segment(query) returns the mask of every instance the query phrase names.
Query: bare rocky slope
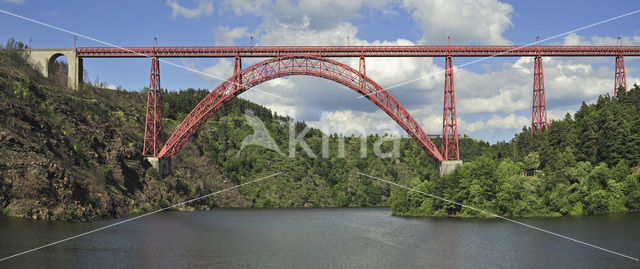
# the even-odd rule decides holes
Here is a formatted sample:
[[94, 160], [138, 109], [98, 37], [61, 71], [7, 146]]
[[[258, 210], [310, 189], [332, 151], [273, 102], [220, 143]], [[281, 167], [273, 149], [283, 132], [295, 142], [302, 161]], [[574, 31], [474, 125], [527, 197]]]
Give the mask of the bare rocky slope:
[[[188, 143], [171, 165], [179, 172], [159, 181], [149, 163], [141, 156], [145, 100], [145, 94], [97, 88], [87, 85], [76, 91], [59, 85], [41, 75], [19, 57], [6, 54], [0, 55], [0, 207], [5, 215], [30, 218], [75, 221], [87, 221], [143, 212], [188, 200], [233, 185], [231, 181], [226, 179], [215, 164], [194, 144]], [[218, 206], [242, 206], [248, 203], [235, 189], [179, 208], [179, 210], [205, 209]], [[188, 166], [182, 156], [189, 156]]]

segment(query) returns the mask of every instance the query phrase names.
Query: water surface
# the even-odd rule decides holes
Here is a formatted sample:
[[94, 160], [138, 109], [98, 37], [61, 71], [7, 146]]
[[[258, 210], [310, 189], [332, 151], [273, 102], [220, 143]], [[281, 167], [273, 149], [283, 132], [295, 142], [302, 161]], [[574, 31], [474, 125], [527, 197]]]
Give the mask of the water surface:
[[[348, 209], [220, 209], [198, 212], [162, 212], [26, 254], [0, 263], [1, 268], [51, 268], [105, 268], [166, 268], [189, 267], [228, 268], [559, 268], [640, 268], [640, 263], [593, 248], [499, 219], [453, 219], [393, 217], [388, 208]], [[640, 257], [640, 214], [610, 216], [518, 219], [523, 222], [635, 257]], [[116, 222], [123, 219], [100, 221], [89, 223], [69, 223], [18, 219], [2, 216], [0, 222], [0, 256], [4, 257]]]

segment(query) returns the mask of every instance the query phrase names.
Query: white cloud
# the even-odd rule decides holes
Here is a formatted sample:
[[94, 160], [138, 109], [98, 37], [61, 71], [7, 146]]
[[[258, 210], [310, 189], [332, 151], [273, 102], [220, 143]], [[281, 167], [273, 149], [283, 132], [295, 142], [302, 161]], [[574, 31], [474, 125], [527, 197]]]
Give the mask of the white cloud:
[[465, 133], [465, 134], [483, 131], [484, 130], [486, 125], [484, 121], [482, 120], [477, 120], [473, 122], [468, 122], [464, 121], [461, 117], [458, 120], [458, 129], [459, 127], [458, 133], [461, 134]]
[[[385, 128], [391, 124], [395, 126], [403, 136], [407, 134], [400, 127], [395, 125], [394, 121], [382, 111], [367, 112], [355, 111], [347, 109], [330, 112], [324, 112], [318, 121], [312, 121], [306, 122], [312, 126], [332, 133], [357, 134], [355, 126], [362, 128], [368, 134], [378, 133], [382, 134], [381, 131], [387, 131], [391, 128]], [[501, 131], [510, 130], [517, 131], [530, 124], [530, 118], [512, 113], [505, 116], [493, 115], [487, 120], [479, 119], [474, 121], [466, 122], [463, 117], [458, 117], [458, 130], [460, 134], [465, 133], [488, 132], [492, 133]], [[425, 132], [430, 135], [440, 135], [442, 131], [442, 116], [437, 113], [424, 114], [428, 111], [424, 110], [411, 112], [418, 121]], [[283, 113], [281, 110], [295, 111], [296, 107], [270, 107], [271, 109], [283, 115], [295, 116], [296, 113]], [[567, 111], [553, 111], [553, 116], [549, 116], [549, 120], [563, 118]]]
[[220, 58], [217, 63], [208, 67], [202, 71], [210, 76], [204, 76], [209, 82], [216, 86], [220, 84], [227, 79], [233, 74], [233, 60], [226, 59], [224, 58]]
[[486, 121], [485, 125], [488, 131], [493, 132], [500, 130], [516, 130], [520, 129], [530, 123], [530, 119], [526, 117], [522, 116], [518, 116], [512, 113], [505, 117], [501, 117], [497, 115], [493, 115], [488, 121]]
[[297, 106], [281, 105], [275, 104], [271, 104], [266, 106], [268, 108], [273, 112], [275, 112], [279, 115], [283, 116], [287, 116], [295, 119], [296, 117], [296, 111], [298, 108]]
[[[405, 39], [374, 41], [368, 41], [357, 38], [358, 28], [345, 19], [360, 16], [359, 12], [365, 7], [383, 9], [393, 4], [388, 1], [327, 1], [314, 0], [291, 3], [280, 1], [273, 3], [266, 1], [229, 1], [224, 3], [222, 8], [231, 9], [237, 15], [249, 14], [263, 17], [265, 21], [254, 31], [257, 45], [346, 45], [349, 36], [351, 45], [415, 45], [415, 43]], [[392, 93], [404, 106], [411, 110], [421, 107], [436, 107], [442, 103], [443, 68], [435, 64], [433, 58], [367, 58], [367, 75], [384, 87], [391, 87], [418, 78], [415, 82], [393, 88]], [[339, 110], [349, 109], [368, 113], [379, 110], [365, 99], [355, 105], [352, 100], [344, 100], [344, 87], [324, 80], [299, 78], [290, 78], [290, 82], [296, 85], [295, 90], [272, 89], [280, 95], [285, 95], [290, 102], [287, 106], [299, 106], [298, 115], [301, 120], [318, 121], [323, 110]], [[490, 28], [500, 30], [494, 33], [502, 40], [501, 34], [511, 23], [508, 17], [512, 7], [493, 1], [476, 4], [468, 3], [466, 9], [482, 7], [484, 17], [480, 18], [469, 12], [463, 12], [463, 16], [471, 16], [466, 21], [470, 21], [488, 18], [493, 21], [486, 24]], [[511, 94], [508, 90], [496, 97], [491, 96], [498, 91], [482, 91], [475, 87], [467, 97], [476, 99], [471, 101], [484, 102], [489, 111], [505, 111], [488, 105], [500, 98], [501, 104], [506, 104], [510, 101], [519, 98], [521, 94]], [[271, 105], [266, 101], [273, 98], [266, 95], [247, 92], [245, 97], [262, 104]], [[526, 106], [525, 100], [516, 100], [516, 104], [505, 110], [514, 111]], [[494, 84], [496, 79], [466, 72], [483, 80], [485, 85]], [[340, 59], [340, 61], [357, 69], [358, 64], [357, 59]], [[484, 9], [495, 9], [496, 15], [490, 17]], [[474, 105], [474, 111], [487, 111]], [[468, 25], [457, 26], [467, 32]], [[418, 11], [425, 12], [422, 8], [414, 12], [414, 16], [419, 16]], [[282, 105], [282, 100], [272, 100]], [[478, 99], [484, 97], [491, 97], [486, 100]], [[503, 26], [495, 27], [496, 22]], [[269, 89], [268, 85], [260, 86]], [[464, 98], [459, 98], [464, 103]]]
[[198, 17], [202, 15], [210, 15], [214, 11], [213, 2], [212, 0], [195, 0], [197, 7], [192, 8], [188, 8], [180, 5], [176, 0], [167, 0], [166, 3], [172, 10], [172, 18], [176, 18], [178, 16], [182, 16], [186, 18], [194, 18]]
[[502, 90], [496, 95], [471, 98], [465, 98], [462, 96], [457, 103], [458, 110], [469, 114], [485, 112], [511, 112], [522, 111], [530, 107], [530, 104], [522, 98], [519, 98], [518, 93], [515, 91]]
[[[317, 2], [298, 1], [293, 4], [282, 1], [230, 1], [222, 4], [221, 9], [232, 10], [235, 14], [259, 16], [264, 20], [255, 29], [216, 27], [216, 37], [221, 44], [232, 44], [235, 40], [252, 35], [257, 45], [346, 45], [346, 37], [350, 36], [350, 45], [416, 45], [413, 41], [403, 39], [374, 41], [359, 39], [357, 26], [346, 19], [359, 16], [363, 8], [382, 8], [396, 3], [383, 1], [373, 3], [353, 1], [337, 7]], [[454, 70], [459, 132], [465, 133], [517, 131], [530, 124], [533, 71], [533, 57], [491, 59], [485, 63], [485, 71], [470, 70], [468, 66]], [[251, 90], [240, 96], [268, 107], [279, 114], [291, 116], [317, 127], [328, 126], [335, 130], [354, 124], [364, 124], [368, 133], [376, 132], [375, 126], [393, 123], [392, 119], [369, 101], [343, 86], [323, 79], [297, 76], [268, 81], [257, 86], [260, 91]], [[370, 58], [366, 59], [368, 76], [385, 88], [417, 79], [413, 82], [395, 87], [389, 91], [413, 116], [428, 134], [439, 134], [442, 129], [442, 105], [444, 78], [442, 58]], [[401, 4], [411, 12], [424, 31], [423, 40], [442, 39], [444, 43], [449, 32], [454, 37], [464, 35], [470, 39], [492, 44], [509, 43], [502, 35], [511, 24], [510, 17], [513, 10], [510, 5], [493, 0], [474, 3], [462, 1], [458, 10], [451, 10], [448, 2], [426, 2], [421, 6], [408, 0]], [[598, 95], [610, 92], [613, 85], [613, 59], [588, 58], [544, 57], [543, 61], [549, 120], [562, 118], [582, 101], [594, 100]], [[233, 61], [220, 59], [216, 64], [203, 70], [225, 79], [232, 74]], [[616, 42], [614, 38], [570, 35], [563, 41], [569, 44]], [[358, 58], [341, 58], [338, 60], [358, 70]], [[624, 45], [640, 44], [640, 37], [623, 37]], [[454, 19], [441, 21], [449, 23], [445, 25], [427, 18], [430, 13], [435, 18], [449, 17]], [[464, 58], [454, 58], [454, 67], [470, 61]], [[332, 19], [326, 20], [315, 15], [324, 12]], [[638, 78], [627, 76], [628, 85], [632, 85]], [[608, 60], [612, 64], [600, 66], [594, 65]], [[279, 98], [261, 92], [268, 92], [283, 97]], [[221, 81], [211, 80], [216, 87]]]
[[560, 110], [562, 109], [556, 110], [557, 109], [553, 109], [551, 110], [547, 110], [547, 117], [548, 121], [555, 120], [560, 120], [564, 119], [567, 113], [569, 113], [573, 116], [576, 111], [577, 110], [572, 109], [568, 109]]
[[24, 4], [24, 0], [3, 0], [3, 2], [12, 3], [20, 5]]
[[[422, 120], [418, 120], [420, 125], [427, 134], [432, 135], [440, 135], [442, 132], [442, 119], [443, 119], [441, 110], [440, 112], [434, 111], [435, 112], [422, 116]], [[420, 112], [416, 113], [414, 112], [414, 118], [419, 118], [418, 114], [419, 115], [425, 114], [425, 112], [420, 113]]]
[[230, 46], [234, 45], [235, 40], [241, 38], [249, 36], [248, 29], [247, 27], [238, 27], [231, 29], [227, 26], [218, 26], [214, 31], [215, 41], [217, 46]]
[[511, 130], [515, 131], [520, 130], [524, 126], [526, 126], [531, 123], [529, 118], [512, 113], [504, 117], [494, 114], [489, 119], [485, 121], [481, 119], [477, 120], [473, 122], [466, 122], [463, 118], [458, 118], [458, 123], [459, 133], [471, 133], [478, 132], [487, 131], [491, 133], [507, 130]]
[[[320, 120], [308, 122], [308, 124], [329, 133], [338, 133], [348, 135], [352, 134], [356, 135], [366, 135], [380, 133], [400, 134], [404, 135], [405, 131], [399, 131], [402, 129], [387, 115], [383, 111], [368, 112], [370, 113], [347, 110], [337, 110], [339, 111], [327, 112], [323, 112]], [[362, 131], [366, 132], [363, 134]]]
[[569, 46], [575, 46], [586, 45], [590, 45], [589, 43], [584, 36], [580, 36], [574, 33], [569, 33], [564, 39], [564, 45]]
[[360, 16], [359, 12], [364, 8], [368, 7], [382, 10], [393, 1], [389, 0], [311, 0], [289, 1], [249, 0], [225, 0], [222, 4], [222, 9], [230, 9], [238, 16], [245, 15], [264, 16], [269, 21], [292, 25], [300, 25], [304, 24], [311, 29], [321, 30], [334, 27], [337, 24], [344, 22], [346, 19]]
[[247, 14], [255, 15], [259, 15], [264, 14], [264, 12], [269, 6], [274, 4], [272, 0], [224, 0], [222, 6], [222, 10], [231, 9], [235, 15], [239, 16]]
[[[564, 37], [564, 40], [562, 41], [563, 45], [570, 46], [583, 46], [587, 45], [602, 46], [613, 46], [620, 45], [617, 37], [601, 36], [595, 36], [587, 37], [579, 35], [575, 33], [570, 33]], [[640, 36], [622, 36], [621, 39], [622, 45], [627, 46], [633, 46], [640, 45]]]
[[[403, 8], [412, 13], [413, 17], [420, 25], [424, 34], [422, 39], [417, 43], [436, 43], [441, 44], [447, 41], [447, 36], [451, 35], [455, 43], [468, 43], [475, 41], [491, 44], [508, 44], [512, 43], [502, 36], [503, 32], [512, 25], [510, 17], [513, 10], [511, 5], [494, 0], [460, 0], [450, 1], [444, 0], [430, 1], [406, 0], [401, 3], [390, 0], [377, 0], [373, 1], [357, 0], [301, 0], [296, 2], [259, 0], [225, 0], [221, 6], [221, 10], [232, 10], [236, 16], [251, 15], [265, 17], [265, 22], [259, 27], [263, 30], [286, 27], [301, 28], [322, 31], [340, 29], [339, 25], [346, 23], [348, 19], [360, 17], [363, 9], [368, 8], [378, 10], [385, 16], [395, 16], [396, 12], [388, 12], [399, 7]], [[340, 45], [346, 43], [347, 33], [339, 35], [342, 41]], [[291, 40], [299, 41], [294, 35], [276, 41]], [[264, 39], [262, 43], [271, 43]]]
[[[251, 5], [246, 1], [235, 1], [228, 3], [236, 14], [247, 14], [264, 16], [264, 22], [254, 31], [258, 45], [316, 45], [320, 43], [324, 45], [346, 45], [346, 37], [350, 36], [350, 45], [416, 45], [407, 39], [368, 41], [357, 38], [358, 28], [351, 23], [343, 20], [348, 17], [359, 16], [358, 12], [365, 4], [359, 1], [350, 2], [338, 8], [342, 15], [336, 15], [323, 9], [336, 9], [330, 5], [322, 5], [301, 0], [296, 6], [279, 3], [269, 6], [265, 1], [254, 1]], [[393, 123], [392, 119], [365, 98], [356, 99], [359, 95], [341, 85], [321, 79], [305, 77], [293, 77], [274, 80], [257, 86], [261, 91], [270, 92], [285, 97], [281, 99], [255, 91], [244, 92], [243, 97], [264, 105], [280, 114], [292, 116], [299, 120], [303, 120], [316, 127], [329, 126], [340, 131], [339, 126], [366, 123], [367, 127]], [[390, 92], [412, 113], [429, 135], [441, 133], [442, 123], [441, 107], [444, 78], [443, 68], [435, 64], [433, 58], [367, 58], [367, 75], [384, 87], [394, 86], [416, 78], [423, 78], [409, 84], [396, 87]], [[461, 70], [455, 76], [463, 76], [470, 81], [482, 81], [483, 87], [467, 87], [468, 98], [477, 98], [471, 101], [486, 103], [488, 108], [498, 97], [500, 102], [506, 104], [520, 96], [504, 90], [497, 98], [492, 96], [495, 91], [482, 91], [486, 88], [494, 89], [495, 78]], [[232, 62], [221, 60], [216, 65], [206, 68], [206, 72], [222, 77], [231, 76]], [[313, 12], [331, 14], [337, 18], [327, 22], [315, 19]], [[358, 59], [340, 59], [338, 60], [357, 69]], [[527, 105], [521, 100], [516, 100], [516, 108], [506, 109], [512, 111]], [[367, 5], [372, 7], [388, 5], [386, 0]], [[248, 30], [241, 29], [231, 36], [246, 34]], [[271, 14], [261, 13], [272, 9], [279, 9]], [[367, 132], [375, 132], [375, 127], [367, 128]], [[250, 7], [267, 5], [259, 10]], [[490, 111], [504, 111], [492, 107]], [[474, 111], [486, 111], [474, 107]], [[465, 103], [464, 98], [459, 98], [460, 102]], [[233, 31], [218, 27], [223, 31]], [[483, 95], [489, 99], [482, 100]]]
[[412, 11], [414, 20], [420, 24], [424, 34], [422, 38], [418, 43], [423, 44], [445, 44], [447, 41], [447, 36], [451, 36], [453, 42], [460, 44], [467, 44], [475, 41], [495, 45], [512, 43], [503, 36], [504, 31], [512, 25], [510, 17], [513, 11], [513, 7], [509, 4], [494, 0], [435, 0], [431, 1], [413, 0], [404, 0], [403, 5], [407, 10]]
[[354, 42], [357, 32], [357, 28], [349, 22], [344, 22], [336, 25], [335, 27], [327, 29], [311, 29], [308, 17], [304, 17], [302, 23], [298, 24], [289, 24], [278, 22], [267, 22], [262, 25], [263, 29], [262, 33], [259, 37], [259, 45], [315, 45], [319, 44], [328, 45], [347, 45], [347, 36], [350, 36]]

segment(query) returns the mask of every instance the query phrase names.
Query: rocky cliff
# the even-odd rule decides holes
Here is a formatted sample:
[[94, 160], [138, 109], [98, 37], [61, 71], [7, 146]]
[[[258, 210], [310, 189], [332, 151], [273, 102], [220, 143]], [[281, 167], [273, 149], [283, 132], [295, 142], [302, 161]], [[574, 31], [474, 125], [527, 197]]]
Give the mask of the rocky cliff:
[[[42, 76], [19, 57], [3, 53], [0, 57], [0, 207], [5, 215], [30, 218], [75, 221], [88, 221], [101, 218], [117, 217], [133, 213], [140, 213], [184, 201], [234, 185], [220, 173], [217, 166], [194, 144], [188, 144], [183, 148], [184, 156], [189, 156], [188, 166], [180, 156], [171, 163], [179, 172], [159, 181], [149, 164], [141, 155], [144, 128], [145, 94], [98, 88], [86, 85], [76, 92]], [[178, 209], [181, 210], [204, 209], [218, 206], [240, 206], [248, 204], [235, 190]]]

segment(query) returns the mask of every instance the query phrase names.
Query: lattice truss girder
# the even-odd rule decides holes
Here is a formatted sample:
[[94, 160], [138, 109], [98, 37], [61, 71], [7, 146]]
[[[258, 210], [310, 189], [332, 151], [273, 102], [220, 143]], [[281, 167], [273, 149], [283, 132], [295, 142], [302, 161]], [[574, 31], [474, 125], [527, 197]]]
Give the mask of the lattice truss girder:
[[448, 46], [283, 46], [211, 47], [124, 47], [120, 48], [112, 47], [86, 47], [76, 48], [77, 57], [148, 57], [152, 56], [161, 57], [253, 57], [262, 58], [280, 57], [296, 55], [313, 55], [321, 57], [443, 57], [451, 56], [456, 57], [478, 57], [495, 56], [499, 57], [548, 56], [616, 56], [620, 55], [633, 56], [640, 56], [640, 46]]

